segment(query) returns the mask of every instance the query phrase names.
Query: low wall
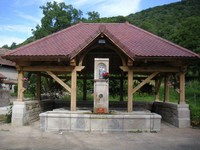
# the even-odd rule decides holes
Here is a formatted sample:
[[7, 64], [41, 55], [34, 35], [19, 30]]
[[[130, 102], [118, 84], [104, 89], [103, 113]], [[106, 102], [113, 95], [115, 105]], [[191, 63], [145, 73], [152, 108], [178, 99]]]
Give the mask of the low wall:
[[190, 127], [190, 114], [189, 105], [187, 104], [182, 104], [168, 103], [158, 102], [154, 102], [153, 105], [153, 111], [158, 114], [161, 115], [163, 120], [177, 127], [182, 128], [186, 127]]
[[10, 104], [10, 91], [6, 90], [0, 90], [0, 107], [7, 106]]
[[43, 100], [41, 101], [27, 101], [19, 102], [17, 101], [13, 102], [12, 115], [12, 125], [21, 126], [32, 123], [33, 122], [37, 120], [39, 120], [39, 115], [40, 113], [45, 111], [52, 110], [54, 107], [54, 101], [52, 100]]

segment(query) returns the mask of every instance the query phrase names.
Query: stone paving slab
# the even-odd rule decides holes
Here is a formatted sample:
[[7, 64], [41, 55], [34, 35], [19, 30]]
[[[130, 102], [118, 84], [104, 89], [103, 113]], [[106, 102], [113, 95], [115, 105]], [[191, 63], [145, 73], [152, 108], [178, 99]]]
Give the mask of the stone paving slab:
[[142, 132], [143, 133], [137, 132], [88, 132], [69, 132], [71, 131], [44, 132], [40, 131], [39, 126], [39, 122], [35, 122], [35, 123], [29, 126], [19, 127], [14, 127], [9, 124], [0, 125], [0, 150], [58, 150], [62, 149], [77, 150], [200, 150], [200, 129], [194, 129], [190, 128], [180, 129], [166, 123], [162, 123], [160, 132], [156, 133]]

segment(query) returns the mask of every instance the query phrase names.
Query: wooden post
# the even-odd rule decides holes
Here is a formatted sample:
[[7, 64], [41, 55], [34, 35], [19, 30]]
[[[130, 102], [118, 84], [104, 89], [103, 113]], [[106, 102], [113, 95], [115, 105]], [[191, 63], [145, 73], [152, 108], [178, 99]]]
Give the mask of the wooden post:
[[169, 102], [169, 80], [170, 76], [168, 74], [165, 78], [164, 89], [164, 102]]
[[36, 93], [36, 100], [41, 100], [41, 76], [39, 72], [37, 75], [37, 80]]
[[19, 70], [18, 73], [18, 97], [17, 101], [24, 101], [24, 93], [23, 93], [25, 89], [24, 90], [23, 84], [24, 72], [21, 70]]
[[120, 81], [120, 101], [123, 101], [123, 81], [124, 83], [123, 78], [123, 74], [121, 74]]
[[87, 101], [87, 81], [86, 74], [84, 74], [83, 79], [83, 101]]
[[50, 90], [49, 86], [50, 88], [50, 84], [48, 78], [45, 78], [46, 84], [46, 89], [45, 87], [46, 91], [46, 94], [49, 94]]
[[160, 79], [156, 79], [155, 82], [155, 101], [160, 101], [160, 87], [162, 82], [162, 78], [158, 78]]
[[76, 67], [74, 67], [73, 71], [72, 69], [71, 80], [71, 111], [76, 111], [76, 91], [77, 77]]
[[128, 70], [128, 112], [131, 112], [133, 109], [133, 92], [132, 94], [133, 86], [133, 71], [130, 67]]
[[179, 93], [180, 91], [179, 95], [180, 93], [179, 100], [179, 104], [185, 104], [185, 72], [180, 72], [180, 76], [179, 74], [180, 80], [180, 88]]

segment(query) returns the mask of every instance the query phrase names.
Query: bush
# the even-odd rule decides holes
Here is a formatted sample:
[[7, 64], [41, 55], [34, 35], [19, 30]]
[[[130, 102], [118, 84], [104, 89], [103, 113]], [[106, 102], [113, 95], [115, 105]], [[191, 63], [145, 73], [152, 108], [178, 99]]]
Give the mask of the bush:
[[8, 113], [6, 115], [5, 122], [7, 123], [11, 123], [12, 117], [12, 109], [13, 105], [11, 104], [9, 108]]
[[200, 107], [195, 107], [197, 106], [190, 105], [191, 115], [191, 122], [192, 126], [196, 126], [200, 127]]
[[191, 114], [191, 125], [194, 126], [199, 126], [200, 128], [200, 100], [198, 99], [200, 96], [200, 85], [199, 81], [189, 81], [188, 83], [187, 81], [186, 88], [186, 99], [190, 106]]

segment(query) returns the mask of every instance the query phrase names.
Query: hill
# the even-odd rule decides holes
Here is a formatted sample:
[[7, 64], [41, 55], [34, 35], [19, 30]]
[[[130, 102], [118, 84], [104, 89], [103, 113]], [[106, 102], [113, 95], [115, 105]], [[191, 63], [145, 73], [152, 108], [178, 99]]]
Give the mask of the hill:
[[200, 53], [200, 1], [198, 0], [183, 0], [180, 2], [174, 3], [167, 5], [165, 5], [148, 9], [135, 14], [131, 14], [125, 18], [130, 22], [130, 23], [142, 28], [155, 34], [171, 41], [184, 47], [194, 51], [198, 53]]

